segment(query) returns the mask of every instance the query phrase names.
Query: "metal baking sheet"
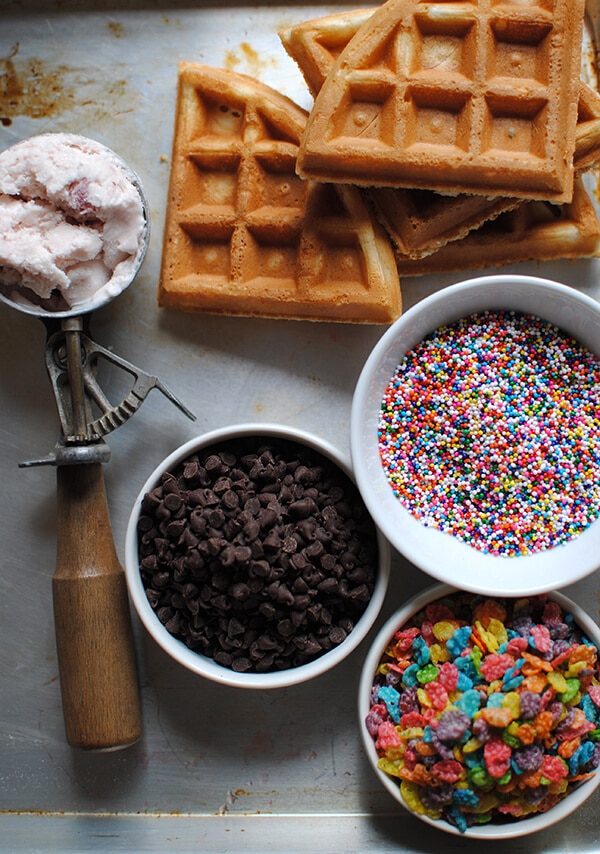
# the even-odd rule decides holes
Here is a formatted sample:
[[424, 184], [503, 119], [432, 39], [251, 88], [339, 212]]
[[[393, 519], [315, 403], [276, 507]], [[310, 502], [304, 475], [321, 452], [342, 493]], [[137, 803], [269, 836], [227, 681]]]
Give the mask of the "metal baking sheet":
[[[64, 738], [51, 603], [51, 582], [55, 559], [55, 471], [51, 468], [18, 469], [18, 462], [45, 454], [55, 445], [58, 423], [44, 365], [44, 330], [40, 322], [0, 305], [0, 544], [0, 851], [19, 851], [398, 852], [480, 851], [480, 844], [430, 829], [402, 810], [378, 784], [359, 745], [356, 701], [358, 677], [368, 640], [339, 668], [308, 685], [270, 692], [242, 692], [201, 680], [169, 660], [134, 620], [141, 683], [144, 732], [138, 745], [110, 754], [86, 754], [70, 749]], [[251, 74], [309, 107], [310, 100], [298, 71], [281, 47], [276, 31], [296, 21], [353, 7], [349, 5], [249, 5], [229, 3], [37, 2], [6, 0], [0, 6], [0, 148], [42, 131], [70, 131], [94, 137], [119, 152], [140, 174], [151, 205], [152, 233], [149, 255], [135, 285], [92, 318], [92, 333], [99, 343], [164, 380], [199, 417], [193, 425], [159, 395], [153, 393], [137, 415], [108, 438], [113, 455], [104, 473], [117, 548], [122, 557], [127, 518], [137, 491], [155, 465], [178, 444], [205, 430], [243, 421], [276, 421], [315, 432], [348, 454], [348, 421], [353, 390], [364, 361], [383, 328], [176, 314], [157, 309], [156, 294], [175, 104], [177, 62], [196, 61]], [[510, 842], [512, 852], [600, 852], [599, 792], [576, 814], [547, 832]], [[556, 278], [600, 300], [600, 259], [549, 264], [522, 264], [507, 269]], [[396, 553], [388, 599], [375, 629], [405, 599], [430, 581]], [[406, 280], [403, 290], [405, 308], [445, 285], [470, 275], [466, 273]], [[565, 591], [599, 619], [599, 577], [597, 573]], [[119, 396], [119, 377], [107, 375], [107, 390]]]

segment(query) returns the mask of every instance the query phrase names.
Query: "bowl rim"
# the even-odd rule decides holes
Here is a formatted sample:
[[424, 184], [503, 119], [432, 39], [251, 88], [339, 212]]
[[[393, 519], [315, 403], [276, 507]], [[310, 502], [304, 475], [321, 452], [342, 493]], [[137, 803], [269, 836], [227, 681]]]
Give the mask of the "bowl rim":
[[389, 543], [376, 526], [378, 553], [377, 575], [374, 590], [367, 607], [351, 632], [343, 642], [313, 661], [288, 670], [265, 673], [237, 673], [216, 663], [211, 659], [187, 648], [184, 643], [170, 635], [151, 608], [143, 588], [137, 555], [137, 521], [139, 517], [142, 498], [156, 483], [163, 472], [175, 466], [195, 451], [233, 439], [255, 436], [289, 441], [304, 445], [330, 459], [355, 483], [354, 477], [349, 463], [339, 450], [328, 442], [307, 431], [275, 423], [248, 422], [214, 429], [190, 439], [175, 449], [156, 466], [139, 491], [130, 514], [125, 537], [125, 574], [130, 597], [141, 621], [152, 638], [165, 652], [190, 671], [224, 685], [255, 689], [288, 687], [320, 676], [342, 661], [356, 649], [371, 629], [382, 607], [386, 594], [390, 575], [391, 551]]
[[[503, 274], [477, 277], [450, 285], [420, 300], [384, 332], [367, 357], [355, 387], [350, 416], [350, 450], [355, 479], [373, 519], [396, 550], [433, 579], [476, 592], [502, 596], [530, 595], [569, 585], [600, 568], [600, 548], [596, 548], [600, 534], [600, 519], [596, 520], [575, 538], [542, 552], [511, 557], [496, 557], [482, 552], [451, 535], [422, 525], [394, 498], [384, 472], [375, 463], [377, 439], [376, 393], [383, 392], [383, 369], [389, 364], [397, 365], [403, 354], [439, 325], [435, 320], [428, 325], [427, 320], [443, 311], [447, 323], [484, 308], [465, 308], [464, 303], [486, 298], [486, 308], [510, 308], [511, 300], [533, 300], [532, 288], [539, 289], [540, 316], [543, 316], [544, 297], [554, 296], [560, 306], [577, 312], [565, 320], [565, 328], [576, 336], [570, 327], [579, 316], [588, 329], [594, 324], [600, 329], [600, 303], [571, 286], [534, 276]], [[454, 567], [463, 566], [469, 563], [469, 577], [457, 577]], [[587, 332], [578, 336], [579, 342], [588, 347]], [[405, 344], [402, 348], [396, 343], [400, 335]], [[564, 577], [563, 566], [568, 566], [568, 577]], [[600, 348], [590, 346], [599, 357]], [[394, 367], [386, 378], [391, 379]]]
[[[378, 631], [365, 657], [359, 678], [358, 697], [358, 721], [361, 740], [370, 766], [383, 786], [401, 806], [411, 814], [433, 827], [466, 839], [507, 839], [519, 837], [548, 828], [570, 815], [593, 794], [600, 784], [600, 769], [596, 770], [594, 776], [577, 787], [565, 798], [545, 813], [540, 813], [503, 825], [490, 824], [472, 827], [463, 832], [444, 820], [435, 820], [428, 816], [416, 814], [403, 800], [399, 788], [392, 778], [377, 767], [377, 755], [374, 742], [365, 725], [365, 719], [370, 707], [369, 701], [373, 676], [384, 651], [395, 631], [428, 604], [453, 592], [469, 592], [448, 584], [437, 583], [427, 587], [406, 600], [385, 622]], [[555, 601], [567, 612], [571, 613], [577, 623], [600, 650], [600, 628], [582, 607], [559, 591], [545, 592], [549, 599]], [[505, 596], [496, 598], [514, 598]]]

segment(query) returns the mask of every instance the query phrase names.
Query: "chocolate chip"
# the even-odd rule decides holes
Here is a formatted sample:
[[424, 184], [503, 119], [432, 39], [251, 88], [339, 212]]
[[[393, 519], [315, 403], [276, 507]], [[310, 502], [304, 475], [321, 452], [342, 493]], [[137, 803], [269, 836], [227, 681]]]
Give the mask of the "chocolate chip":
[[149, 603], [167, 629], [190, 648], [237, 672], [284, 670], [310, 661], [342, 642], [352, 630], [369, 601], [375, 580], [377, 560], [376, 532], [355, 485], [337, 467], [316, 452], [287, 441], [245, 439], [196, 453], [173, 471], [165, 473], [157, 487], [144, 496], [137, 528], [140, 569]]

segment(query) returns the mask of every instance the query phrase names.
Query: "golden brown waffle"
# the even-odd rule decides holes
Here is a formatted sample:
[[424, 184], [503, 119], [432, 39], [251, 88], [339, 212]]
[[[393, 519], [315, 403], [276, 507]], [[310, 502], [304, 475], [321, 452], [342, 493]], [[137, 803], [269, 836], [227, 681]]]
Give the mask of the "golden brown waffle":
[[316, 97], [338, 57], [363, 24], [371, 18], [375, 10], [370, 8], [332, 14], [300, 22], [281, 30], [278, 34], [284, 48], [291, 58], [297, 63], [311, 94]]
[[378, 323], [390, 323], [401, 314], [400, 286], [394, 256], [386, 234], [356, 188], [301, 181], [294, 170], [307, 113], [284, 96], [250, 77], [191, 63], [179, 65], [177, 107], [158, 304], [188, 311], [296, 319]]
[[[516, 207], [522, 201], [511, 198], [499, 197], [490, 199], [481, 195], [460, 194], [456, 196], [444, 196], [433, 191], [404, 188], [381, 188], [368, 190], [378, 218], [386, 228], [400, 258], [417, 258], [435, 251], [449, 241], [459, 239], [487, 220]], [[298, 23], [278, 33], [287, 52], [297, 63], [313, 96], [317, 95], [340, 53], [360, 28], [374, 13], [374, 9], [363, 9], [350, 12], [338, 13]], [[600, 96], [585, 83], [580, 82], [574, 163], [576, 170], [588, 169], [600, 160]]]
[[471, 232], [461, 240], [448, 243], [436, 252], [420, 259], [397, 259], [400, 273], [404, 277], [504, 265], [509, 263], [590, 257], [600, 254], [600, 224], [593, 204], [580, 178], [575, 178], [573, 202], [562, 206], [540, 201], [523, 202], [517, 209], [504, 213]]
[[339, 56], [315, 100], [301, 145], [297, 166], [300, 176], [322, 180], [351, 182], [359, 185], [417, 187], [455, 194], [463, 192], [505, 196], [508, 186], [513, 197], [569, 201], [572, 195], [575, 132], [583, 24], [584, 0], [555, 0], [551, 3], [499, 3], [495, 0], [424, 2], [420, 0], [389, 0], [364, 23]]

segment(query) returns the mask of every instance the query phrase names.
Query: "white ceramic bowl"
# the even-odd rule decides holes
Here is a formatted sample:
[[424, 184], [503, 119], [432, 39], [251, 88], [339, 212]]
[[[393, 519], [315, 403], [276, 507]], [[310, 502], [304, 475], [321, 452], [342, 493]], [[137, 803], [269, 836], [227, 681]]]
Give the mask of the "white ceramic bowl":
[[[447, 584], [435, 584], [410, 599], [386, 621], [377, 634], [363, 664], [359, 685], [358, 703], [359, 727], [363, 745], [368, 759], [379, 781], [403, 808], [433, 827], [464, 838], [472, 838], [485, 840], [514, 838], [545, 829], [571, 814], [594, 793], [600, 784], [600, 772], [596, 771], [592, 778], [576, 788], [546, 812], [506, 823], [490, 823], [469, 828], [464, 833], [444, 819], [437, 820], [425, 815], [418, 815], [405, 804], [396, 780], [377, 767], [378, 757], [374, 742], [365, 725], [365, 720], [370, 708], [370, 699], [375, 671], [394, 633], [427, 605], [456, 590]], [[552, 592], [547, 596], [558, 603], [565, 613], [573, 614], [575, 621], [593, 643], [600, 648], [600, 630], [591, 618], [574, 602], [559, 592]]]
[[499, 557], [484, 553], [453, 536], [423, 525], [409, 513], [395, 496], [388, 482], [379, 455], [377, 430], [383, 392], [404, 355], [435, 329], [478, 311], [507, 309], [537, 315], [567, 331], [596, 354], [600, 354], [600, 304], [569, 286], [529, 276], [499, 275], [473, 279], [450, 286], [419, 302], [385, 332], [366, 361], [356, 387], [352, 405], [350, 446], [354, 475], [372, 517], [394, 547], [415, 565], [436, 579], [463, 589], [495, 595], [515, 596], [564, 587], [595, 571], [600, 565], [600, 522], [596, 521], [571, 541], [537, 553], [513, 557]]
[[252, 689], [278, 688], [292, 685], [312, 679], [329, 670], [343, 660], [359, 645], [375, 622], [384, 600], [389, 578], [390, 548], [384, 537], [377, 530], [378, 566], [374, 589], [366, 609], [344, 641], [311, 662], [284, 670], [265, 673], [246, 672], [241, 674], [217, 663], [212, 659], [194, 651], [168, 632], [151, 607], [145, 592], [140, 573], [138, 555], [138, 523], [142, 499], [159, 481], [162, 474], [171, 470], [195, 452], [213, 446], [217, 448], [224, 442], [246, 437], [257, 437], [290, 441], [314, 450], [337, 465], [348, 477], [353, 478], [349, 465], [334, 447], [307, 432], [273, 424], [244, 424], [215, 430], [185, 443], [166, 458], [154, 471], [140, 490], [130, 517], [126, 538], [125, 568], [129, 592], [135, 608], [142, 622], [155, 641], [175, 660], [195, 673], [222, 684]]

